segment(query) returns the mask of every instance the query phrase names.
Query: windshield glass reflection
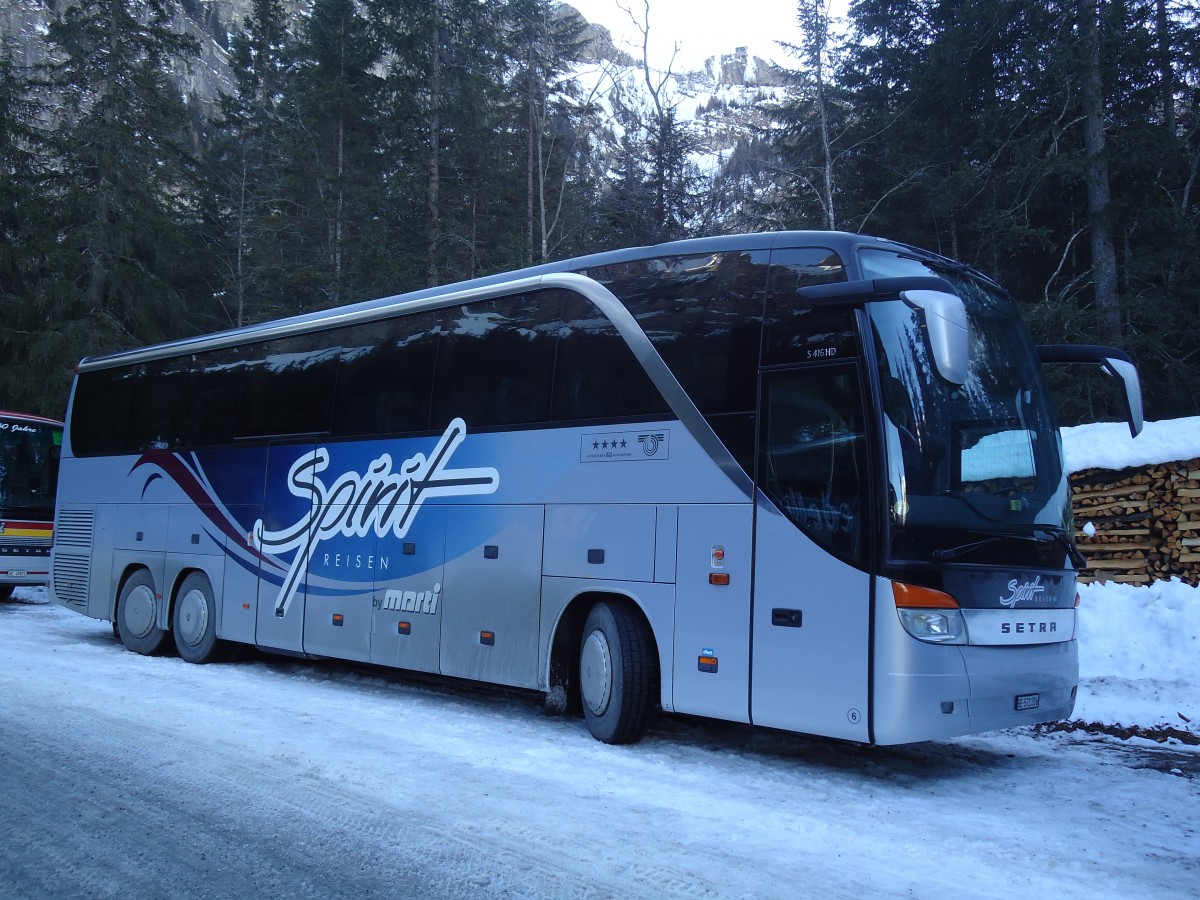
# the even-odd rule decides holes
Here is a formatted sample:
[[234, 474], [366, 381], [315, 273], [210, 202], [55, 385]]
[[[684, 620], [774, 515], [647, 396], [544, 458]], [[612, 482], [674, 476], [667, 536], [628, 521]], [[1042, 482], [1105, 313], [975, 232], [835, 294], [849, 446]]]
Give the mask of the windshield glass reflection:
[[951, 282], [966, 304], [970, 326], [971, 352], [968, 379], [960, 386], [940, 379], [929, 353], [921, 312], [897, 301], [869, 304], [868, 311], [874, 325], [884, 412], [883, 429], [887, 453], [892, 557], [902, 560], [960, 559], [971, 562], [988, 562], [994, 557], [1012, 562], [1014, 551], [1029, 565], [1063, 566], [1066, 553], [1062, 542], [1029, 540], [1035, 535], [1071, 533], [1070, 505], [1057, 429], [1046, 399], [1036, 355], [1012, 301], [988, 285], [956, 273], [934, 270], [917, 260], [878, 251], [863, 252], [868, 276], [935, 274]]

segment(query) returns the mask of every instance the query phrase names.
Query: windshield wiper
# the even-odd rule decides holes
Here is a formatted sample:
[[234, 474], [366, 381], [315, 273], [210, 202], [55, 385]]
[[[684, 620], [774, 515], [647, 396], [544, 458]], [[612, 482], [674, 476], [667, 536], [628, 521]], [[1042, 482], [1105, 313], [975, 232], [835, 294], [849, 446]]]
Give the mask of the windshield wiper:
[[1041, 526], [1036, 534], [1047, 534], [1064, 547], [1072, 563], [1076, 569], [1083, 569], [1087, 567], [1087, 560], [1068, 535], [1065, 529], [1054, 526]]
[[980, 540], [969, 542], [952, 547], [936, 550], [930, 556], [935, 561], [943, 561], [955, 559], [977, 549], [1002, 540], [1014, 540], [1041, 543], [1049, 539], [1053, 540], [1064, 548], [1073, 565], [1077, 569], [1086, 568], [1086, 560], [1067, 535], [1064, 529], [1055, 526], [1033, 525], [1029, 533], [1013, 532], [984, 532], [972, 531], [967, 533], [983, 535]]

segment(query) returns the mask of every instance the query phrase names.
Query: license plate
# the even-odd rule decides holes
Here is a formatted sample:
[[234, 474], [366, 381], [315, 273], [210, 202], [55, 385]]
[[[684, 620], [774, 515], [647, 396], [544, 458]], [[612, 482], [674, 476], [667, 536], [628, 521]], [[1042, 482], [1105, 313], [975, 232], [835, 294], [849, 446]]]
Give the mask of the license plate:
[[1040, 696], [1037, 692], [1032, 694], [1020, 695], [1016, 697], [1015, 704], [1015, 709], [1018, 711], [1037, 709], [1040, 704]]

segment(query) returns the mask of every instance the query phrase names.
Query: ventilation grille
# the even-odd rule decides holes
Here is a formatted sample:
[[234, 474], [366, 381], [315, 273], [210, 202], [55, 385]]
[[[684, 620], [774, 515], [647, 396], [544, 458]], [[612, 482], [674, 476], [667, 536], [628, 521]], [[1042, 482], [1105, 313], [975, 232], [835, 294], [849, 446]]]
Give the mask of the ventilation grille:
[[86, 608], [89, 591], [90, 556], [93, 540], [95, 514], [93, 510], [59, 510], [54, 535], [54, 551], [51, 577], [54, 594], [60, 602]]
[[82, 554], [64, 553], [57, 549], [53, 558], [53, 569], [52, 574], [54, 595], [62, 602], [83, 607], [87, 606], [90, 557]]
[[95, 512], [91, 510], [60, 510], [55, 528], [54, 539], [56, 547], [67, 547], [84, 549], [90, 551], [93, 537]]

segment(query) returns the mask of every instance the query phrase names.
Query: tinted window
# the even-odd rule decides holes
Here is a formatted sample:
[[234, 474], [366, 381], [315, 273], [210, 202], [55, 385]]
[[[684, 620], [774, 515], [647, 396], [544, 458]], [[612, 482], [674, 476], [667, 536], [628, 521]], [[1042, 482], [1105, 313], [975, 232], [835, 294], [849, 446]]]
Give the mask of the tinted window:
[[0, 419], [0, 516], [16, 518], [37, 515], [49, 517], [53, 515], [61, 440], [61, 432], [57, 427], [20, 420]]
[[812, 539], [846, 561], [865, 566], [865, 516], [867, 508], [866, 439], [856, 371], [852, 366], [833, 369], [789, 372], [765, 378], [763, 442], [760, 472], [761, 487], [775, 505]]
[[271, 341], [248, 348], [250, 356], [245, 365], [237, 428], [238, 438], [327, 432], [330, 427], [330, 412], [339, 358], [339, 348], [329, 346], [330, 336], [324, 332]]
[[111, 369], [82, 373], [78, 376], [71, 413], [70, 431], [73, 452], [79, 455], [89, 455], [126, 452], [127, 446], [125, 431], [132, 402], [135, 375], [132, 369]]
[[772, 254], [764, 342], [764, 365], [823, 362], [852, 358], [858, 354], [853, 310], [815, 309], [799, 299], [797, 293], [799, 288], [847, 280], [841, 259], [831, 251], [823, 248], [777, 250]]
[[443, 319], [434, 386], [432, 424], [438, 430], [459, 416], [470, 426], [493, 426], [545, 422], [550, 420], [550, 402], [557, 338], [560, 327], [561, 293], [552, 291], [477, 302], [440, 311]]
[[577, 295], [567, 295], [563, 307], [553, 399], [553, 418], [557, 421], [585, 420], [622, 417], [645, 417], [670, 414], [669, 406], [612, 323], [589, 301]]
[[79, 375], [72, 414], [72, 450], [81, 455], [217, 446], [236, 440], [307, 434], [376, 435], [440, 429], [460, 415], [474, 428], [628, 417], [643, 418], [670, 414], [669, 407], [615, 327], [590, 301], [565, 291], [541, 291], [266, 342]]
[[185, 445], [181, 428], [188, 419], [187, 399], [191, 369], [191, 357], [179, 359], [155, 361], [136, 368], [133, 380], [131, 407], [125, 435], [125, 449], [129, 451], [175, 448]]
[[196, 355], [191, 380], [189, 412], [182, 426], [188, 446], [212, 446], [230, 443], [234, 437], [234, 428], [237, 417], [242, 380], [246, 367], [247, 351], [242, 348], [229, 348]]
[[427, 430], [441, 321], [436, 313], [428, 312], [349, 327], [336, 332], [342, 347], [334, 420], [334, 433], [341, 435], [366, 435]]
[[593, 269], [584, 273], [608, 287], [630, 310], [674, 374], [703, 414], [716, 414], [752, 410], [755, 406], [757, 368], [767, 269], [765, 252], [742, 252], [659, 258]]

